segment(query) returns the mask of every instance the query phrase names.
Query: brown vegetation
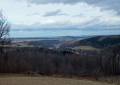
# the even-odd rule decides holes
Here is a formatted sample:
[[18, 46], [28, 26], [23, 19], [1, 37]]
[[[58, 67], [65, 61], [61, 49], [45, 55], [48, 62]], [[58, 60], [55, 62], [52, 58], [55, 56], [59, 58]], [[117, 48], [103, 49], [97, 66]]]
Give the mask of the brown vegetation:
[[40, 77], [42, 76], [36, 77], [32, 77], [18, 76], [6, 76], [4, 77], [0, 77], [0, 85], [115, 85], [113, 84], [108, 84], [103, 82], [99, 82], [86, 80], [71, 79], [67, 78], [69, 79], [61, 78], [47, 77], [42, 77], [44, 76]]
[[44, 48], [36, 47], [11, 47], [7, 46], [9, 47], [4, 47], [4, 51], [5, 55], [4, 56], [0, 56], [0, 73], [20, 73], [33, 74], [52, 75], [57, 75], [72, 76], [76, 75], [77, 76], [92, 76], [111, 75], [116, 75], [120, 74], [120, 63], [119, 65], [120, 57], [120, 53], [119, 46], [114, 47], [110, 48], [100, 51], [83, 51], [81, 50], [78, 55], [72, 51], [68, 50], [52, 50]]

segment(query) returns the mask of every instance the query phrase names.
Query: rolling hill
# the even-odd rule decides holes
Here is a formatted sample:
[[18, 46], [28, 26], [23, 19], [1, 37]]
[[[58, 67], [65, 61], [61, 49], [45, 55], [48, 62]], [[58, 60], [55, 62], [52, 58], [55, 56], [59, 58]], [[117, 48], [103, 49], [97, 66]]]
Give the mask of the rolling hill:
[[111, 35], [109, 36], [97, 36], [85, 39], [81, 40], [79, 40], [71, 42], [67, 42], [63, 43], [60, 47], [73, 48], [75, 47], [88, 46], [96, 48], [103, 48], [110, 47], [115, 45], [119, 45], [120, 43], [120, 35]]

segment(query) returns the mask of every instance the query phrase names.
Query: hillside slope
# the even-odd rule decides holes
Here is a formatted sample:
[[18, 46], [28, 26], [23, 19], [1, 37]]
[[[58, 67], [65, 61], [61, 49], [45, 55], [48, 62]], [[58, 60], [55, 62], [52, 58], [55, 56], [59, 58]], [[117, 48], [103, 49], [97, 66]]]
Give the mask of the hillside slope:
[[104, 48], [116, 45], [119, 45], [120, 43], [120, 35], [113, 35], [109, 36], [98, 36], [85, 39], [71, 42], [67, 42], [61, 45], [61, 47], [70, 47], [73, 48], [71, 47], [85, 46], [91, 46], [97, 48]]

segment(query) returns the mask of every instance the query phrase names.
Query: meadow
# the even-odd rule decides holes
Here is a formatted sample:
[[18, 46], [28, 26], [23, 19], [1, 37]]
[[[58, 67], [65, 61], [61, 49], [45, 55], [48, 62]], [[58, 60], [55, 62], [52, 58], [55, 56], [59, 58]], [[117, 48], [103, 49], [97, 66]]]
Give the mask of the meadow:
[[14, 75], [11, 75], [7, 76], [0, 76], [0, 85], [116, 85], [118, 84], [110, 83], [103, 82], [97, 81], [93, 81], [85, 79], [81, 79], [67, 78], [60, 78], [56, 77], [42, 76], [25, 76], [21, 75], [17, 76], [19, 75], [16, 75], [12, 76]]

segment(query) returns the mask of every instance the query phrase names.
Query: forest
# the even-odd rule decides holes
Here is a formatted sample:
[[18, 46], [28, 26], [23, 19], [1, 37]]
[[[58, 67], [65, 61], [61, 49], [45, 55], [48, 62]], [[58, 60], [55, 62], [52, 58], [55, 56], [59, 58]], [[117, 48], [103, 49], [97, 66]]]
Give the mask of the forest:
[[79, 54], [77, 54], [71, 50], [66, 50], [68, 49], [62, 50], [57, 50], [44, 48], [38, 47], [16, 47], [9, 46], [3, 47], [2, 46], [0, 47], [2, 50], [1, 49], [0, 60], [0, 73], [15, 73], [32, 74], [51, 75], [57, 75], [70, 76], [74, 75], [79, 76], [92, 76], [111, 75], [116, 75], [120, 74], [120, 46], [115, 46], [103, 49], [99, 51], [87, 51], [83, 50], [79, 51]]

